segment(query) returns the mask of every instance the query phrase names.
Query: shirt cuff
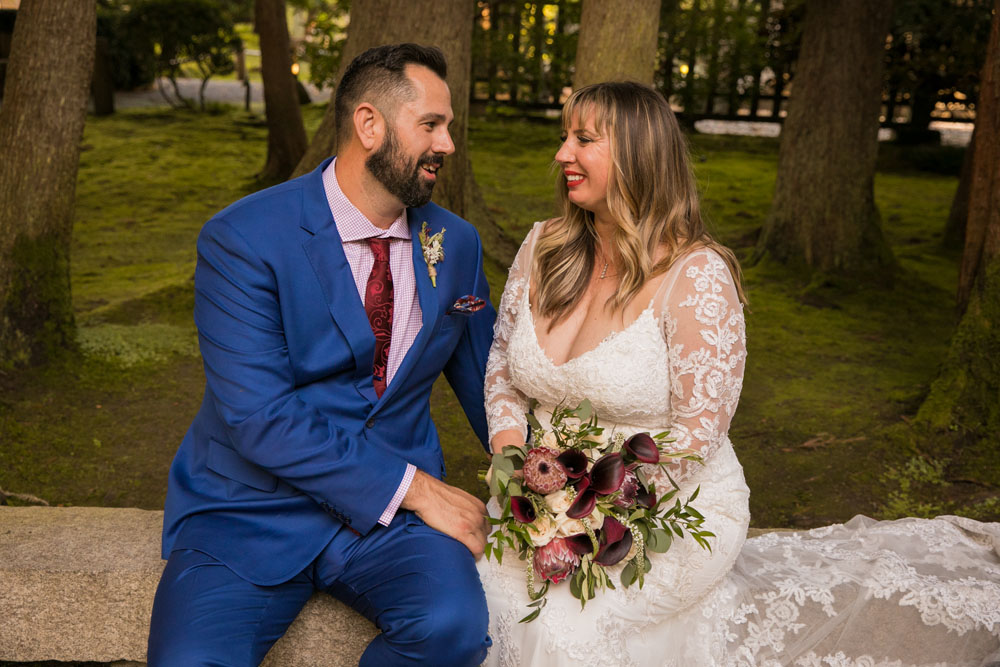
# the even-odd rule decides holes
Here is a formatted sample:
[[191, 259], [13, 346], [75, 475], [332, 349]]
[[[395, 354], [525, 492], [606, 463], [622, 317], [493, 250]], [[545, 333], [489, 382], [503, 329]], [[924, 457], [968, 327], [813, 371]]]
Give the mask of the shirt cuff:
[[408, 463], [403, 477], [394, 495], [380, 517], [378, 523], [384, 526], [388, 526], [390, 524], [398, 510], [415, 476], [416, 468], [413, 464]]

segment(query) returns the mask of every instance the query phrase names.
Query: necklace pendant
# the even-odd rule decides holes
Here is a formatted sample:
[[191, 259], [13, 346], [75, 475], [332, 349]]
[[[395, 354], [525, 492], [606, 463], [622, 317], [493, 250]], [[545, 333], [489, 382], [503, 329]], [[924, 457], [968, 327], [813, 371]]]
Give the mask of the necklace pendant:
[[603, 268], [599, 277], [599, 279], [603, 279], [606, 277], [606, 273], [608, 268], [608, 262], [605, 262]]

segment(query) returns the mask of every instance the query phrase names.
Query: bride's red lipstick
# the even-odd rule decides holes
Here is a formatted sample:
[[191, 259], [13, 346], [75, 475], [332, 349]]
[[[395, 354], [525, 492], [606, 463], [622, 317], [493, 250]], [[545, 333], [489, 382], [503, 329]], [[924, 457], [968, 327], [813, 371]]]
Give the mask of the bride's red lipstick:
[[[569, 171], [563, 171], [566, 178], [566, 183], [567, 187], [571, 189], [581, 184], [585, 177], [577, 172]], [[578, 180], [570, 180], [569, 176], [579, 176], [582, 177]]]

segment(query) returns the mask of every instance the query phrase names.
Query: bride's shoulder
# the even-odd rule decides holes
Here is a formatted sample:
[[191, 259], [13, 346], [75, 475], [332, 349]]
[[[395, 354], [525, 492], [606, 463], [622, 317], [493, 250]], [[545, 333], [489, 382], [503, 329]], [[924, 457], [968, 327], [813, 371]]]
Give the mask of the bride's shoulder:
[[519, 254], [529, 256], [532, 254], [534, 246], [538, 239], [545, 231], [549, 229], [549, 225], [554, 222], [554, 218], [537, 221], [533, 223], [531, 228], [522, 241]]
[[720, 251], [715, 248], [702, 244], [697, 244], [677, 256], [670, 265], [666, 273], [670, 274], [707, 272], [715, 274], [720, 273], [731, 276], [730, 264]]

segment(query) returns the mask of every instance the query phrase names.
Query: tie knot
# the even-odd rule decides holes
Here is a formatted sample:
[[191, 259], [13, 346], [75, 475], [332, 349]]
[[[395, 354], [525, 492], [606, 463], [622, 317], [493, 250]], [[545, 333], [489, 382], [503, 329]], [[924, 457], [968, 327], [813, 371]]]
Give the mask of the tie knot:
[[368, 239], [369, 244], [374, 256], [375, 262], [389, 262], [389, 244], [390, 240], [387, 238], [377, 238], [373, 237]]

